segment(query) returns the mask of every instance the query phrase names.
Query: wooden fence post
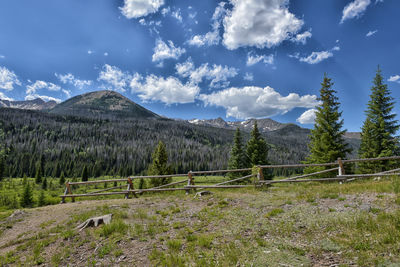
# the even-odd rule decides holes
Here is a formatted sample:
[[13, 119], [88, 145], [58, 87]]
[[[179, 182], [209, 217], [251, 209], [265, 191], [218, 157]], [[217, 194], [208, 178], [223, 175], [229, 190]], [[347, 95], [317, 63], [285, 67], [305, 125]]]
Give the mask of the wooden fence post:
[[263, 169], [259, 166], [258, 165], [258, 170], [257, 177], [259, 182], [262, 181], [264, 181]]
[[[67, 182], [66, 185], [68, 193], [68, 194], [72, 194], [72, 190], [71, 186], [69, 182]], [[70, 198], [72, 199], [72, 202], [75, 202], [75, 197]]]
[[338, 175], [340, 176], [345, 174], [345, 171], [342, 160], [340, 157], [337, 159], [339, 167], [338, 171]]
[[[194, 182], [192, 171], [189, 171], [188, 174], [188, 182], [187, 184], [188, 186], [195, 185]], [[190, 193], [190, 189], [188, 189], [187, 191], [186, 189], [186, 194], [189, 194]]]

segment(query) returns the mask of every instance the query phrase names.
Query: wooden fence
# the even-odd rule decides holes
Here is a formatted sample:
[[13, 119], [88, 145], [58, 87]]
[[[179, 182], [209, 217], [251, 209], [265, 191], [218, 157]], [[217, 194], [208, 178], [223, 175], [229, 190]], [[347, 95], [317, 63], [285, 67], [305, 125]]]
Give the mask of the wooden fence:
[[[77, 182], [67, 182], [64, 194], [60, 196], [64, 204], [66, 198], [71, 198], [73, 202], [78, 197], [87, 197], [117, 195], [125, 195], [125, 198], [135, 197], [146, 192], [154, 192], [175, 191], [182, 190], [189, 194], [191, 190], [214, 188], [215, 189], [256, 187], [266, 186], [278, 183], [320, 182], [333, 182], [337, 181], [342, 182], [374, 177], [395, 176], [400, 176], [400, 168], [396, 168], [391, 170], [370, 174], [345, 174], [344, 164], [363, 162], [369, 162], [387, 160], [395, 161], [400, 160], [400, 156], [387, 157], [362, 159], [355, 159], [343, 160], [338, 158], [336, 162], [316, 164], [299, 164], [277, 165], [262, 165], [258, 166], [254, 169], [249, 168], [229, 170], [197, 171], [191, 171], [186, 174], [160, 175], [146, 176], [134, 176], [122, 179], [97, 180]], [[284, 168], [326, 167], [335, 166], [335, 167], [315, 172], [277, 180], [264, 180], [263, 169]], [[251, 174], [236, 178], [226, 181], [222, 181], [215, 184], [207, 185], [195, 185], [195, 176], [233, 173], [239, 172], [243, 173], [248, 172]], [[173, 178], [184, 178], [180, 181], [177, 181], [155, 187], [144, 189], [134, 189], [134, 180], [141, 179], [154, 179]], [[123, 183], [123, 185], [119, 185], [86, 193], [74, 194], [72, 191], [74, 187], [81, 185], [103, 184], [104, 183]], [[335, 171], [339, 172], [335, 177], [325, 178], [310, 178], [310, 177]], [[253, 184], [247, 184], [241, 185], [236, 184], [232, 185], [231, 183], [249, 179], [253, 179]], [[182, 184], [187, 184], [182, 187], [175, 187]], [[125, 190], [120, 190], [126, 188]]]

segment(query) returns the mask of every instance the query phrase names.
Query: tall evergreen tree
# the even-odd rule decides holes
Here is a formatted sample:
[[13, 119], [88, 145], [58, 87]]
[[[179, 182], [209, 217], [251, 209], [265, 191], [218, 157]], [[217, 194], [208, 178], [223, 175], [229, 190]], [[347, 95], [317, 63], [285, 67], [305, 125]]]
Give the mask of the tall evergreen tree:
[[85, 165], [82, 171], [82, 176], [81, 174], [82, 181], [88, 181], [88, 173], [87, 166]]
[[[253, 128], [251, 132], [251, 136], [248, 142], [247, 143], [246, 153], [248, 158], [248, 166], [251, 167], [257, 165], [265, 165], [269, 164], [267, 159], [268, 153], [268, 145], [261, 135], [261, 134], [258, 129], [257, 122], [255, 120]], [[263, 169], [264, 179], [268, 179], [273, 177], [268, 173], [267, 169]]]
[[[338, 97], [334, 95], [337, 93], [332, 87], [333, 84], [330, 78], [325, 74], [321, 84], [320, 95], [318, 99], [321, 103], [316, 109], [316, 115], [314, 127], [311, 131], [309, 147], [310, 151], [310, 155], [306, 159], [305, 163], [324, 163], [333, 162], [340, 158], [345, 158], [347, 153], [351, 152], [351, 151], [344, 139], [344, 134], [347, 130], [342, 130], [343, 120], [341, 117], [342, 112], [339, 111], [339, 106]], [[305, 173], [310, 173], [326, 169], [325, 167], [309, 167], [304, 170]], [[337, 175], [333, 173], [330, 175]]]
[[[391, 93], [386, 84], [383, 83], [383, 78], [380, 67], [378, 67], [371, 90], [370, 98], [366, 112], [366, 119], [362, 127], [361, 142], [359, 153], [360, 158], [369, 158], [393, 156], [398, 145], [398, 139], [394, 136], [399, 127], [395, 119], [395, 115], [392, 111], [395, 103], [389, 93]], [[391, 163], [387, 161], [380, 161], [376, 162], [367, 162], [359, 164], [360, 171], [364, 173], [374, 172], [387, 170], [390, 167]]]
[[47, 178], [44, 178], [42, 184], [42, 188], [43, 190], [47, 190], [48, 185], [47, 184]]
[[59, 182], [61, 186], [64, 186], [66, 181], [65, 182], [65, 178], [64, 171], [62, 171], [60, 177]]
[[[240, 169], [245, 168], [249, 165], [248, 164], [247, 156], [244, 150], [242, 138], [241, 133], [239, 128], [237, 128], [235, 134], [234, 138], [234, 142], [230, 153], [230, 157], [228, 163], [228, 169]], [[244, 173], [229, 173], [230, 177], [233, 177], [242, 175]]]
[[40, 184], [42, 181], [42, 177], [43, 173], [42, 164], [38, 163], [37, 165], [35, 177], [35, 182], [36, 184]]
[[27, 182], [24, 187], [21, 199], [20, 200], [20, 205], [23, 207], [32, 207], [34, 203], [33, 200], [33, 195], [31, 187], [29, 182]]
[[[152, 163], [149, 167], [148, 172], [149, 175], [164, 175], [171, 174], [172, 170], [170, 166], [169, 167], [167, 163], [168, 161], [168, 157], [165, 145], [161, 140], [158, 144], [152, 155]], [[156, 186], [169, 183], [173, 179], [169, 178], [164, 178], [160, 179], [151, 179], [150, 181], [151, 185]]]

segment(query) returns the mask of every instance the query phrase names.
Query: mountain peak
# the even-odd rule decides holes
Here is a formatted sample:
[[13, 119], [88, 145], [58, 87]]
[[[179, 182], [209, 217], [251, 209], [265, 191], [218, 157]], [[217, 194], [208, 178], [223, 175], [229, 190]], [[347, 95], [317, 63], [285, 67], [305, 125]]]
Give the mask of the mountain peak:
[[160, 116], [135, 103], [131, 100], [117, 92], [108, 90], [102, 90], [87, 93], [73, 97], [55, 106], [50, 112], [56, 114], [80, 116], [95, 118], [119, 119], [132, 118], [138, 119], [141, 118], [160, 118]]

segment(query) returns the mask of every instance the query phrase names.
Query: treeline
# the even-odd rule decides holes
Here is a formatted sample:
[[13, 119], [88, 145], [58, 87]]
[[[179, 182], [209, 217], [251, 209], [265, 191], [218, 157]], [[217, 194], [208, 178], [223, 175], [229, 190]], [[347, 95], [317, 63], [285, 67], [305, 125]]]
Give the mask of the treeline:
[[[227, 168], [229, 154], [234, 132], [230, 130], [204, 126], [193, 125], [182, 121], [166, 120], [124, 120], [90, 119], [78, 117], [55, 115], [42, 112], [1, 108], [0, 113], [0, 137], [2, 153], [0, 153], [0, 177], [35, 177], [39, 168], [42, 177], [60, 177], [62, 172], [67, 177], [81, 177], [83, 169], [86, 168], [89, 177], [96, 177], [108, 175], [114, 175], [125, 176], [146, 174], [151, 160], [151, 154], [159, 141], [163, 141], [166, 146], [170, 166], [174, 173], [185, 173], [191, 170], [202, 170], [223, 169]], [[269, 147], [268, 159], [270, 163], [296, 163], [305, 159], [307, 152], [308, 132], [295, 125], [289, 132], [272, 132], [264, 135]], [[243, 133], [243, 138], [246, 142], [251, 136], [247, 133]]]
[[179, 173], [195, 170], [217, 169], [226, 167], [226, 157], [222, 156], [229, 154], [229, 144], [232, 139], [232, 131], [206, 127], [194, 127], [185, 123], [168, 120], [95, 120], [76, 117], [65, 117], [32, 111], [8, 109], [1, 109], [0, 116], [0, 123], [2, 131], [2, 140], [5, 158], [4, 162], [5, 168], [2, 176], [19, 177], [35, 177], [38, 168], [42, 168], [43, 176], [60, 177], [62, 171], [68, 177], [80, 177], [85, 166], [90, 177], [96, 177], [106, 175], [115, 175], [126, 176], [134, 174], [143, 174], [151, 160], [151, 153], [159, 140], [164, 141], [168, 148], [170, 163], [174, 172]]

